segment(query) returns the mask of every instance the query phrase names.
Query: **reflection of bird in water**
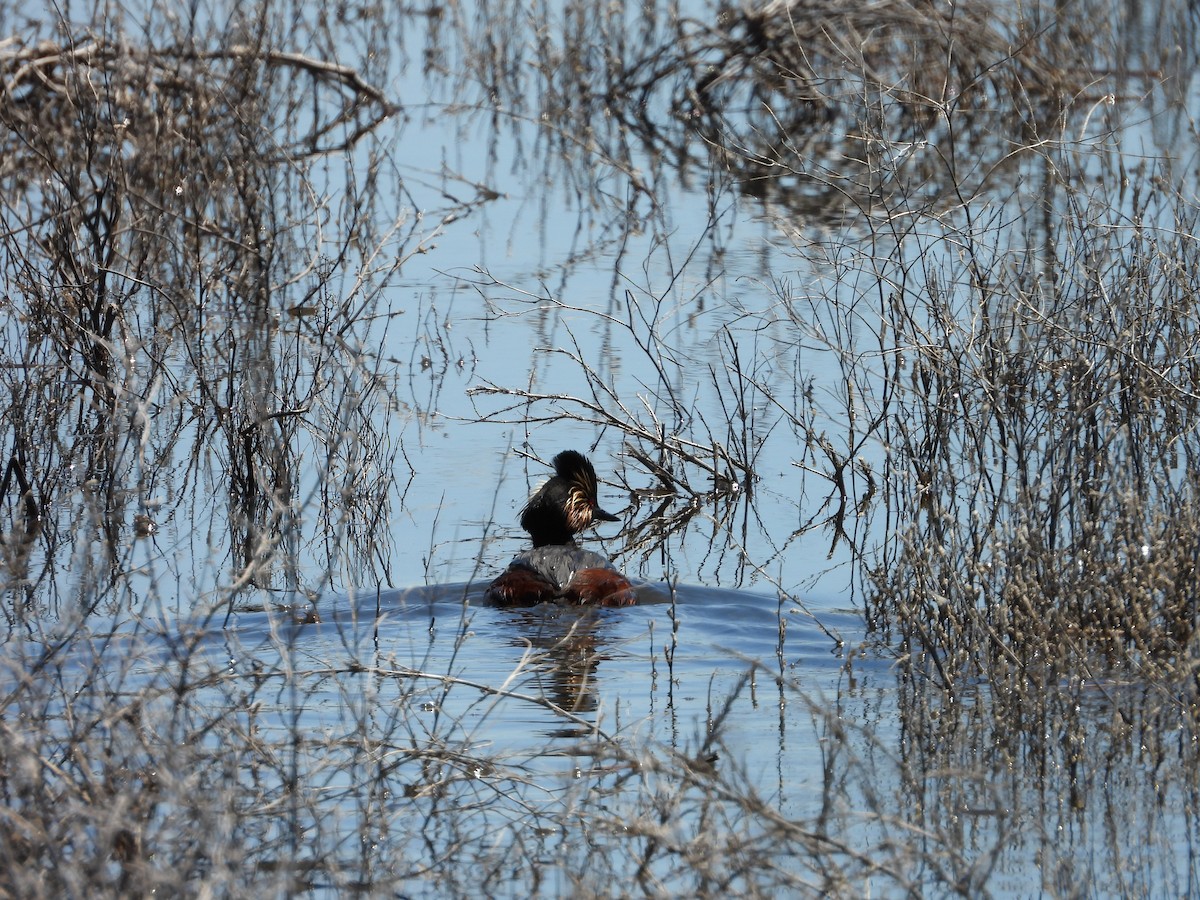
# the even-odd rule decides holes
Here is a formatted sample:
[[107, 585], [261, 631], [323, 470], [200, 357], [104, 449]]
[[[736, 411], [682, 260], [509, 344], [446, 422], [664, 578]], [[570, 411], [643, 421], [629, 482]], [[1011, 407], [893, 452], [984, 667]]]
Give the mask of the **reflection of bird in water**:
[[627, 606], [636, 603], [636, 595], [629, 581], [601, 554], [579, 548], [574, 536], [598, 521], [619, 521], [616, 517], [598, 506], [598, 482], [593, 466], [583, 455], [575, 451], [563, 451], [553, 458], [555, 474], [533, 494], [522, 512], [520, 523], [532, 537], [532, 548], [517, 555], [506, 570], [486, 590], [488, 602], [500, 606], [531, 606], [547, 601], [597, 606]]
[[[599, 707], [597, 668], [608, 657], [602, 648], [607, 643], [601, 630], [603, 621], [588, 609], [565, 607], [549, 613], [539, 610], [517, 610], [515, 622], [519, 623], [520, 633], [513, 641], [513, 646], [534, 651], [530, 661], [529, 674], [540, 695], [564, 710], [579, 715], [595, 712]], [[592, 733], [592, 729], [584, 724], [564, 720], [559, 722], [554, 730], [547, 732], [547, 736], [567, 738], [582, 738]]]

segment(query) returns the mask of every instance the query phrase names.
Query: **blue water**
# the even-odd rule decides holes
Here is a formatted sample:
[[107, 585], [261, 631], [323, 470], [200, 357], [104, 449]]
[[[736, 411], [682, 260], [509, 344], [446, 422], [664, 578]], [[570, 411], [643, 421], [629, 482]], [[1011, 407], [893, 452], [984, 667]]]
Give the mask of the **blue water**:
[[[424, 791], [448, 779], [458, 803], [479, 790], [489, 797], [476, 826], [502, 844], [517, 840], [530, 815], [543, 817], [550, 830], [561, 827], [563, 796], [590, 784], [610, 798], [602, 807], [631, 816], [646, 802], [642, 780], [658, 778], [648, 769], [622, 789], [616, 784], [633, 774], [628, 759], [702, 759], [762, 795], [780, 815], [802, 821], [819, 814], [826, 801], [828, 759], [822, 749], [833, 716], [882, 740], [894, 729], [879, 709], [892, 685], [891, 659], [865, 643], [859, 616], [852, 611], [820, 613], [815, 619], [795, 602], [747, 592], [660, 584], [641, 585], [641, 605], [626, 609], [584, 610], [556, 607], [510, 610], [480, 606], [481, 586], [462, 583], [428, 588], [318, 598], [322, 623], [299, 625], [273, 611], [238, 613], [230, 631], [206, 641], [210, 659], [249, 679], [277, 672], [293, 691], [266, 692], [280, 701], [259, 709], [259, 732], [284, 742], [296, 731], [319, 740], [354, 731], [367, 721], [399, 750], [404, 735], [437, 748], [435, 775], [408, 763], [410, 799], [394, 798], [395, 836], [403, 835]], [[695, 812], [681, 811], [675, 825], [684, 832], [700, 827]], [[342, 808], [348, 837], [361, 827], [351, 810]], [[612, 849], [609, 861], [628, 876], [620, 849]], [[566, 876], [545, 859], [547, 880]], [[407, 889], [429, 890], [418, 881]], [[496, 833], [495, 817], [507, 823]]]
[[[847, 433], [872, 398], [879, 307], [890, 287], [872, 262], [893, 253], [900, 265], [958, 272], [957, 221], [932, 217], [898, 253], [853, 202], [803, 213], [744, 195], [712, 173], [655, 168], [655, 212], [617, 234], [628, 184], [621, 168], [596, 162], [601, 198], [582, 197], [554, 159], [532, 153], [547, 123], [515, 116], [497, 131], [413, 68], [395, 72], [386, 87], [414, 108], [346, 154], [351, 169], [382, 148], [395, 156], [393, 175], [376, 185], [388, 214], [415, 228], [402, 266], [388, 278], [370, 324], [344, 338], [385, 389], [352, 398], [385, 437], [397, 481], [385, 504], [326, 508], [329, 448], [301, 429], [297, 530], [278, 546], [270, 591], [227, 594], [240, 574], [224, 541], [224, 475], [215, 451], [198, 464], [182, 458], [147, 490], [159, 534], [122, 546], [114, 599], [86, 623], [90, 638], [47, 658], [43, 650], [81, 625], [68, 607], [46, 635], [13, 633], [0, 672], [5, 695], [44, 677], [53, 687], [40, 712], [60, 715], [77, 695], [111, 728], [104, 703], [146, 697], [147, 733], [167, 747], [210, 747], [248, 798], [278, 797], [290, 774], [312, 791], [309, 828], [336, 820], [317, 846], [332, 874], [353, 868], [351, 846], [370, 833], [383, 857], [419, 860], [460, 846], [435, 813], [438, 800], [458, 805], [474, 846], [557, 827], [572, 803], [631, 822], [684, 782], [665, 765], [693, 761], [761, 796], [768, 811], [810, 829], [818, 821], [853, 849], [891, 867], [880, 894], [904, 884], [1005, 895], [1194, 892], [1196, 828], [1181, 758], [1193, 732], [1149, 717], [1134, 724], [1124, 747], [1103, 728], [1142, 686], [1067, 685], [1045, 702], [1079, 706], [1085, 714], [1014, 723], [1011, 746], [985, 746], [962, 723], [994, 736], [988, 685], [977, 684], [937, 705], [902, 708], [898, 660], [913, 650], [867, 633], [861, 612], [864, 559], [828, 528], [831, 462], [807, 437], [817, 433], [884, 481], [883, 448]], [[482, 587], [525, 544], [517, 514], [557, 451], [587, 451], [601, 479], [600, 504], [623, 518], [586, 539], [647, 585], [636, 608], [500, 610], [481, 605]], [[653, 453], [656, 436], [679, 437], [701, 458], [712, 445], [748, 448], [754, 477], [723, 496], [697, 465], [680, 466], [695, 494], [681, 490], [664, 511], [676, 524], [652, 543], [654, 502], [636, 493], [659, 485], [629, 450]], [[1101, 102], [1086, 128], [1054, 139], [1194, 167], [1195, 142], [1178, 141], [1181, 116], [1151, 107], [1152, 97], [1103, 131]], [[1036, 152], [989, 173], [971, 202], [1005, 224], [998, 248], [1024, 247], [1032, 177], [1045, 160]], [[894, 519], [853, 515], [868, 486], [851, 466], [848, 528], [868, 551], [893, 539]], [[569, 890], [568, 864], [586, 843], [567, 833], [539, 848], [551, 894]], [[445, 222], [451, 195], [482, 185], [496, 196]], [[925, 847], [953, 877], [920, 867], [895, 846]], [[1125, 883], [1101, 862], [1115, 846], [1136, 864]], [[336, 198], [346, 186], [334, 165], [311, 176]], [[307, 832], [281, 826], [274, 837], [302, 856]], [[343, 553], [346, 532], [368, 536], [371, 553]], [[69, 596], [76, 575], [62, 562], [49, 573]], [[705, 818], [694, 804], [675, 817], [682, 833]], [[404, 890], [438, 892], [419, 873], [399, 878]], [[950, 136], [940, 127], [920, 153], [933, 160]], [[1197, 112], [1197, 80], [1182, 86], [1182, 110]], [[314, 608], [321, 622], [297, 623], [291, 608]], [[840, 362], [866, 360], [851, 383]], [[1007, 135], [985, 151], [1007, 157]], [[876, 886], [861, 869], [854, 889]]]
[[[529, 747], [531, 739], [589, 735], [616, 738], [631, 728], [641, 737], [671, 745], [683, 736], [669, 729], [683, 726], [690, 738], [748, 670], [757, 689], [778, 700], [779, 679], [797, 679], [814, 693], [840, 691], [847, 669], [866, 668], [881, 672], [887, 663], [848, 662], [848, 651], [864, 642], [860, 618], [851, 611], [822, 613], [816, 621], [797, 604], [747, 592], [658, 584], [639, 586], [640, 605], [627, 609], [584, 610], [550, 605], [526, 610], [496, 609], [481, 604], [481, 585], [454, 585], [320, 597], [315, 604], [322, 622], [298, 625], [276, 611], [235, 614], [230, 632], [212, 634], [205, 644], [239, 671], [255, 665], [307, 667], [316, 663], [336, 671], [370, 669], [430, 683], [431, 696], [439, 695], [445, 678], [463, 685], [428, 713], [486, 721], [487, 743], [508, 751]], [[767, 758], [774, 758], [786, 720], [760, 716], [761, 697], [744, 696], [731, 713], [738, 726], [730, 732], [747, 739], [747, 748], [762, 746], [763, 730], [769, 735]], [[323, 700], [305, 711], [320, 723]], [[488, 696], [490, 688], [513, 696]], [[278, 652], [277, 662], [264, 662]]]

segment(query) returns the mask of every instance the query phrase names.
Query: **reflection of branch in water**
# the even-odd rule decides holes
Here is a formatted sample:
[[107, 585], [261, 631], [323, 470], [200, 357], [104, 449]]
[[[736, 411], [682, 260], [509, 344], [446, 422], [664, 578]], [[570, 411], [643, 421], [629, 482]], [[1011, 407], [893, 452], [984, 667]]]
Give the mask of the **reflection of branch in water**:
[[[763, 4], [724, 4], [704, 17], [648, 16], [646, 26], [631, 33], [620, 17], [596, 16], [557, 35], [551, 23], [537, 44], [537, 65], [545, 77], [534, 112], [545, 134], [545, 151], [566, 167], [566, 178], [598, 208], [608, 200], [596, 187], [596, 166], [622, 172], [628, 186], [655, 208], [661, 203], [658, 177], [705, 177], [717, 170], [747, 195], [762, 198], [807, 221], [843, 219], [845, 211], [877, 208], [880, 200], [932, 201], [953, 195], [966, 178], [989, 178], [1014, 146], [994, 136], [1027, 134], [1031, 123], [1055, 123], [1065, 106], [1095, 79], [1098, 61], [1108, 53], [1102, 29], [1081, 33], [1035, 11], [976, 0], [941, 5], [901, 0], [860, 3], [788, 0]], [[471, 61], [496, 106], [517, 121], [529, 121], [529, 83], [475, 56]], [[971, 171], [956, 167], [953, 144], [970, 146]], [[597, 59], [595, 66], [562, 66], [564, 58]], [[654, 159], [645, 172], [634, 174], [630, 159]], [[597, 57], [595, 47], [620, 48]]]
[[[97, 79], [112, 80], [116, 74], [142, 82], [143, 93], [127, 92], [122, 98], [127, 104], [141, 98], [146, 107], [139, 123], [131, 113], [125, 126], [135, 128], [158, 117], [154, 104], [182, 90], [188, 90], [192, 104], [225, 103], [222, 91], [224, 78], [236, 79], [240, 74], [216, 69], [215, 62], [234, 63], [244, 68], [262, 66], [304, 72], [312, 79], [314, 96], [321, 85], [342, 93], [339, 107], [329, 118], [314, 120], [310, 132], [297, 138], [290, 152], [304, 155], [345, 151], [399, 109], [352, 67], [305, 55], [239, 43], [216, 50], [182, 49], [176, 46], [142, 47], [95, 38], [83, 42], [58, 44], [46, 40], [29, 47], [17, 40], [0, 42], [0, 97], [6, 98], [5, 115], [30, 119], [54, 114], [54, 105], [62, 105], [64, 114], [78, 103], [64, 70], [94, 72]], [[335, 144], [323, 146], [318, 141], [335, 131], [350, 126], [349, 134]], [[363, 121], [350, 125], [370, 109], [374, 111]]]

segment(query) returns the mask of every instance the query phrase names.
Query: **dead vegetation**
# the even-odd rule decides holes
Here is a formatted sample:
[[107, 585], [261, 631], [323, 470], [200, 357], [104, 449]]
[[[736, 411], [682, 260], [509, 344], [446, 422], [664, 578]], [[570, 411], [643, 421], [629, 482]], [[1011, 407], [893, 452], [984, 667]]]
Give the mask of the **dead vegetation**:
[[[377, 509], [390, 503], [394, 458], [377, 455], [365, 470], [354, 460], [381, 443], [369, 412], [380, 400], [378, 363], [349, 349], [349, 342], [415, 230], [412, 221], [379, 219], [369, 195], [376, 172], [367, 169], [341, 193], [335, 218], [328, 215], [312, 170], [326, 154], [346, 154], [392, 111], [380, 92], [347, 67], [275, 49], [268, 25], [250, 22], [225, 45], [186, 43], [179, 34], [164, 35], [161, 44], [134, 43], [124, 36], [120, 19], [105, 19], [91, 32], [56, 40], [7, 39], [0, 49], [0, 176], [5, 186], [2, 254], [11, 323], [4, 346], [11, 485], [27, 512], [36, 506], [42, 552], [34, 563], [32, 541], [8, 541], [10, 578], [37, 582], [43, 574], [27, 565], [53, 566], [70, 531], [94, 529], [99, 581], [116, 579], [129, 563], [120, 557], [129, 535], [184, 515], [183, 499], [225, 493], [227, 539], [212, 541], [246, 585], [294, 582], [295, 548], [286, 549], [303, 488], [297, 462], [307, 446], [321, 447], [328, 466], [322, 489]], [[71, 521], [72, 497], [82, 488], [94, 499], [83, 522]], [[333, 505], [327, 531], [338, 532], [356, 512]], [[354, 420], [363, 442], [350, 447], [337, 436]], [[363, 558], [376, 555], [360, 542]]]
[[[670, 5], [570, 4], [564, 13], [503, 3], [484, 16], [457, 2], [421, 10], [355, 6], [332, 18], [264, 1], [226, 30], [114, 12], [0, 36], [0, 418], [5, 445], [0, 504], [7, 638], [0, 664], [0, 895], [439, 890], [447, 894], [635, 891], [678, 895], [983, 892], [1014, 834], [1045, 854], [1047, 893], [1165, 883], [1171, 829], [1111, 859], [1075, 859], [1057, 847], [1051, 824], [1113, 830], [1115, 847], [1160, 813], [1128, 811], [1111, 775], [1147, 768], [1152, 799], [1187, 797], [1183, 829], [1199, 821], [1185, 776], [1195, 766], [1198, 344], [1195, 177], [1167, 160], [1130, 167], [1120, 153], [1113, 71], [1155, 83], [1168, 63], [1120, 58], [1099, 11], [889, 2], [849, 7], [794, 2], [718, 7], [680, 18]], [[405, 53], [421, 60], [438, 113], [496, 135], [539, 123], [520, 165], [545, 197], [563, 188], [578, 202], [581, 240], [562, 270], [612, 252], [612, 304], [603, 310], [472, 271], [479, 315], [490, 326], [537, 321], [528, 372], [472, 379], [473, 423], [529, 432], [566, 419], [620, 447], [632, 521], [616, 549], [624, 565], [644, 569], [699, 533], [708, 572], [797, 593], [775, 573], [815, 532], [841, 565], [873, 637], [899, 659], [896, 746], [812, 700], [787, 674], [781, 613], [777, 701], [808, 708], [826, 761], [818, 811], [788, 812], [728, 755], [722, 704], [692, 741], [639, 745], [591, 720], [599, 642], [574, 630], [534, 645], [504, 685], [472, 683], [455, 665], [472, 625], [467, 607], [442, 668], [380, 655], [376, 619], [333, 620], [344, 664], [306, 655], [307, 588], [389, 582], [396, 549], [382, 523], [399, 514], [416, 471], [396, 420], [437, 417], [442, 374], [470, 369], [468, 352], [452, 353], [452, 322], [428, 310], [411, 369], [434, 373], [420, 403], [400, 399], [395, 361], [378, 352], [403, 264], [500, 195], [480, 179], [430, 173], [443, 206], [427, 208], [407, 193], [404, 131], [382, 132], [422, 103], [391, 95]], [[697, 346], [683, 342], [725, 272], [725, 214], [746, 198], [788, 238], [804, 283], [768, 271], [769, 307], [732, 309]], [[530, 704], [559, 718], [572, 766], [547, 773], [545, 746], [509, 757], [477, 739], [502, 704]], [[656, 254], [670, 243], [669, 191], [704, 178], [711, 211], [702, 239], [632, 284], [622, 267], [644, 233]], [[231, 611], [262, 607], [261, 640], [247, 647], [207, 643]], [[651, 374], [635, 385], [587, 343], [596, 333]], [[794, 480], [764, 485], [760, 464], [783, 444]], [[138, 543], [171, 540], [160, 569], [144, 566]], [[758, 514], [765, 497], [791, 505], [787, 528]], [[1190, 47], [1187, 11], [1169, 10], [1177, 46]], [[817, 353], [839, 374], [828, 390], [808, 370]], [[545, 388], [549, 367], [571, 371], [571, 390]], [[549, 673], [550, 688], [524, 691], [531, 672]], [[1041, 807], [1021, 808], [1034, 774]]]

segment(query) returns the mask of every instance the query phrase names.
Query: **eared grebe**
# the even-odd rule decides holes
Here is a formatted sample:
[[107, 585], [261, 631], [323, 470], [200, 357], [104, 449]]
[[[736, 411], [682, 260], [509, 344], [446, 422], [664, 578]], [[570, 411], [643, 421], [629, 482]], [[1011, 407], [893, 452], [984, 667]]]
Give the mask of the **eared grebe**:
[[520, 524], [532, 537], [532, 548], [517, 555], [506, 570], [487, 588], [486, 597], [490, 603], [500, 606], [531, 606], [548, 601], [604, 606], [627, 606], [636, 603], [636, 595], [629, 581], [601, 554], [580, 548], [574, 536], [597, 521], [618, 521], [617, 517], [598, 507], [598, 483], [594, 468], [583, 455], [575, 451], [563, 451], [553, 458], [555, 474], [532, 495], [522, 512]]

